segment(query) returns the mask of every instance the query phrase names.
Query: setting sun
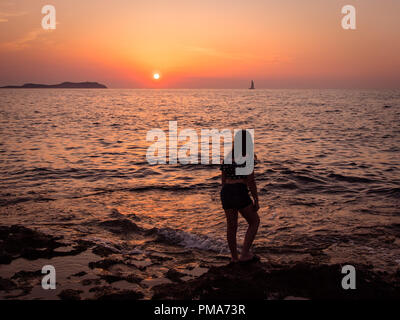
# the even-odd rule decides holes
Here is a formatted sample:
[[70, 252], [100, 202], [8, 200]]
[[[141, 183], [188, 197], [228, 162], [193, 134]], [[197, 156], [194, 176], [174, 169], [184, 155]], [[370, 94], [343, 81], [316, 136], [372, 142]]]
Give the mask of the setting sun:
[[160, 74], [159, 73], [155, 73], [154, 75], [153, 73], [153, 78], [156, 80], [160, 79]]

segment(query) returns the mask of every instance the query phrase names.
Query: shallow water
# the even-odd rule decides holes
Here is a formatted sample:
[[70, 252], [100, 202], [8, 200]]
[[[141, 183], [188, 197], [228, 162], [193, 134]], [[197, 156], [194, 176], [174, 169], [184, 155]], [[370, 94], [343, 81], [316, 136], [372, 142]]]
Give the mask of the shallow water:
[[[146, 160], [146, 150], [151, 143], [146, 141], [146, 132], [154, 127], [168, 131], [168, 121], [177, 121], [179, 129], [255, 129], [255, 145], [258, 162], [256, 173], [261, 204], [261, 226], [254, 248], [259, 254], [281, 260], [308, 259], [317, 255], [328, 261], [361, 261], [386, 270], [399, 267], [400, 261], [400, 91], [344, 90], [56, 90], [0, 90], [0, 203], [1, 225], [21, 224], [76, 239], [89, 239], [120, 248], [129, 243], [140, 246], [143, 242], [102, 228], [100, 222], [108, 220], [113, 211], [117, 220], [124, 216], [146, 229], [156, 228], [165, 239], [184, 247], [226, 253], [224, 215], [219, 200], [219, 169], [212, 165], [149, 165]], [[239, 233], [242, 237], [246, 227], [241, 219]]]

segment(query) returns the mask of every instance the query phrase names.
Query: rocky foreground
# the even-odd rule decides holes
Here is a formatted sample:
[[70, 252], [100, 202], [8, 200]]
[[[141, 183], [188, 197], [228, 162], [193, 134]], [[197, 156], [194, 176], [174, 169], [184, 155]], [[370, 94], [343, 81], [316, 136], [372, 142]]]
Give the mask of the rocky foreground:
[[299, 264], [291, 266], [273, 265], [266, 263], [257, 262], [252, 264], [215, 267], [210, 268], [208, 272], [196, 279], [182, 283], [178, 286], [174, 284], [161, 285], [153, 288], [155, 293], [152, 299], [254, 299], [258, 300], [269, 299], [400, 299], [400, 274], [393, 276], [386, 274], [376, 274], [364, 266], [356, 266], [357, 274], [357, 290], [344, 290], [341, 285], [343, 275], [341, 273], [342, 265], [321, 265]]
[[[375, 272], [371, 266], [356, 265], [356, 290], [344, 290], [341, 285], [343, 276], [341, 272], [342, 266], [338, 264], [331, 265], [318, 263], [277, 264], [264, 262], [228, 265], [212, 266], [203, 266], [204, 274], [188, 276], [193, 267], [187, 267], [194, 262], [189, 253], [175, 252], [183, 257], [174, 261], [169, 257], [152, 254], [146, 256], [118, 255], [109, 248], [86, 241], [79, 241], [75, 243], [68, 243], [60, 237], [54, 237], [20, 226], [0, 226], [0, 295], [2, 299], [35, 299], [35, 289], [39, 288], [43, 275], [40, 269], [31, 271], [34, 261], [44, 261], [52, 265], [54, 260], [65, 259], [66, 264], [84, 259], [85, 268], [71, 274], [67, 274], [65, 278], [57, 279], [59, 290], [54, 298], [70, 300], [91, 299], [112, 299], [116, 300], [137, 299], [349, 299], [400, 299], [400, 271], [394, 274]], [[148, 279], [155, 270], [163, 270], [162, 281], [151, 285]]]

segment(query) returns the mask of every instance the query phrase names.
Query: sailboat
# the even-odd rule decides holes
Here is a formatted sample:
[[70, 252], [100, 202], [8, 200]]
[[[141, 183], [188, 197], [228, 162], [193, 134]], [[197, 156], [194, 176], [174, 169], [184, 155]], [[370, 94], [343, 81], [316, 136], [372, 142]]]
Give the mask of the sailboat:
[[252, 90], [255, 89], [254, 83], [253, 79], [251, 82], [251, 86], [252, 87], [248, 88]]

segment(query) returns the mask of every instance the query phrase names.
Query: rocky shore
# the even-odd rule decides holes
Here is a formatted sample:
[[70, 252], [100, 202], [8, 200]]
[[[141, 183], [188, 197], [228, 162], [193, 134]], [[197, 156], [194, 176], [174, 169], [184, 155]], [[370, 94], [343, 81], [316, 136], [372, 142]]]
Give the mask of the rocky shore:
[[246, 299], [250, 300], [301, 299], [400, 299], [400, 273], [393, 277], [386, 274], [377, 274], [369, 270], [368, 266], [356, 266], [357, 274], [357, 290], [344, 290], [341, 286], [342, 275], [341, 271], [342, 265], [318, 265], [302, 264], [287, 266], [256, 262], [249, 264], [240, 264], [209, 268], [208, 272], [196, 279], [182, 283], [179, 286], [168, 284], [155, 287], [153, 299]]
[[[171, 256], [153, 253], [132, 252], [131, 254], [120, 254], [108, 247], [83, 240], [71, 243], [61, 237], [55, 237], [21, 226], [0, 226], [0, 299], [60, 299], [69, 300], [92, 299], [111, 300], [144, 299], [252, 299], [260, 300], [277, 299], [400, 299], [400, 271], [394, 274], [374, 271], [371, 265], [355, 265], [357, 272], [357, 290], [344, 290], [341, 286], [341, 281], [344, 275], [340, 272], [343, 265], [316, 263], [276, 264], [263, 258], [261, 262], [227, 265], [229, 257], [219, 256], [220, 263], [208, 263], [205, 257], [199, 262], [194, 253], [170, 246], [163, 249], [169, 250], [176, 259]], [[42, 264], [55, 264], [60, 271], [57, 277], [57, 290], [44, 293], [41, 287], [42, 274], [41, 269]], [[156, 238], [153, 245], [158, 246]], [[110, 224], [111, 229], [116, 226]]]

